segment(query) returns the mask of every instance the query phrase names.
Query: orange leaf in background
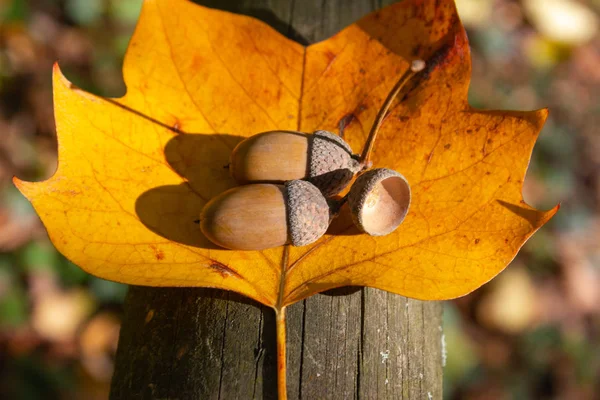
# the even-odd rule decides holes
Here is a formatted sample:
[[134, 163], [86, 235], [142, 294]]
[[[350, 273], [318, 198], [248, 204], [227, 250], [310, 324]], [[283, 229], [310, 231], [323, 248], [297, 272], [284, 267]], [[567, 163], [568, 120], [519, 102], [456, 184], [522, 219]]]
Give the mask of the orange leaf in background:
[[[558, 208], [542, 213], [523, 203], [521, 189], [531, 151], [548, 112], [544, 110], [531, 112], [474, 111], [467, 102], [470, 67], [468, 42], [451, 0], [433, 1], [406, 0], [366, 17], [326, 41], [306, 47], [290, 41], [256, 19], [204, 8], [182, 0], [146, 0], [125, 60], [124, 77], [129, 91], [120, 99], [103, 99], [72, 86], [56, 67], [54, 71], [54, 99], [59, 145], [59, 166], [53, 177], [41, 183], [14, 182], [37, 210], [58, 250], [89, 273], [111, 280], [139, 285], [216, 287], [239, 292], [277, 310], [316, 293], [339, 286], [365, 285], [420, 299], [448, 299], [469, 293], [502, 271], [530, 235], [551, 218]], [[202, 236], [196, 221], [205, 202], [235, 184], [226, 168], [231, 150], [241, 139], [266, 130], [337, 131], [340, 120], [349, 121], [344, 138], [359, 153], [377, 113], [390, 89], [415, 58], [427, 60], [427, 68], [394, 103], [382, 126], [372, 158], [374, 166], [392, 168], [407, 176], [414, 197], [407, 219], [392, 235], [370, 238], [353, 228], [346, 213], [334, 223], [328, 234], [312, 246], [276, 248], [265, 251], [233, 251], [217, 248]]]

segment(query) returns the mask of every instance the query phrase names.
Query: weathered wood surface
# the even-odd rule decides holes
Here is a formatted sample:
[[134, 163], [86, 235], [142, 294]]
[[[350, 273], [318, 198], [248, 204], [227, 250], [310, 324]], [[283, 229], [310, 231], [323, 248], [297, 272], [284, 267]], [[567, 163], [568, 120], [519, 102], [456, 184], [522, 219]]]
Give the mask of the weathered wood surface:
[[[276, 376], [275, 316], [272, 310], [233, 293], [209, 289], [131, 287], [125, 303], [125, 316], [121, 332], [110, 399], [277, 399]], [[441, 303], [421, 302], [373, 289], [348, 288], [314, 296], [288, 308], [288, 398], [296, 399], [442, 399]], [[268, 23], [280, 32], [304, 44], [324, 39], [368, 13], [394, 1], [356, 0], [259, 0], [229, 1], [210, 0], [197, 2], [213, 7], [254, 16]]]

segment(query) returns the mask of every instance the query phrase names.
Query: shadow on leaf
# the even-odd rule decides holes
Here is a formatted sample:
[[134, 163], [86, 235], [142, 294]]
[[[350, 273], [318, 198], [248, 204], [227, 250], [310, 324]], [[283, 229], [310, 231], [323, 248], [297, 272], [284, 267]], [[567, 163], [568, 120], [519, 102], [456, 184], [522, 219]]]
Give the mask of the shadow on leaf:
[[514, 204], [509, 203], [501, 200], [497, 200], [498, 203], [516, 215], [524, 219], [533, 227], [537, 227], [543, 224], [543, 221], [545, 217], [544, 213], [541, 213], [540, 211], [524, 207]]
[[156, 187], [145, 192], [136, 200], [136, 212], [141, 221], [148, 229], [169, 240], [191, 246], [212, 249], [220, 248], [204, 237], [199, 228], [197, 221], [204, 206], [211, 198], [234, 186], [235, 182], [229, 175], [228, 165], [230, 152], [244, 137], [225, 134], [194, 134], [180, 133], [169, 141], [165, 147], [165, 158], [169, 166], [187, 182], [176, 185], [168, 185]]
[[358, 235], [362, 233], [355, 225], [352, 220], [350, 209], [346, 203], [341, 209], [339, 214], [331, 223], [327, 233], [331, 235], [340, 236], [351, 236]]

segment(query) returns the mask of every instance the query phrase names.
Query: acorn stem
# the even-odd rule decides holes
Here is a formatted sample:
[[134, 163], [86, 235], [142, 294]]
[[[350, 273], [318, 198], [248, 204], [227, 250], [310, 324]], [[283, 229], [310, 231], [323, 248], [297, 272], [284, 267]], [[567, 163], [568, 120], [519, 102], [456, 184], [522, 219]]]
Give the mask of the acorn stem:
[[363, 151], [359, 159], [362, 169], [368, 169], [371, 165], [370, 158], [378, 131], [393, 101], [405, 84], [417, 73], [421, 71], [425, 68], [425, 62], [422, 60], [414, 60], [411, 64], [410, 68], [403, 74], [389, 93], [383, 105], [379, 111], [373, 124], [367, 140], [363, 149]]
[[277, 381], [278, 385], [278, 400], [287, 400], [286, 365], [286, 324], [285, 307], [275, 310], [276, 314], [276, 330], [277, 352], [278, 377]]

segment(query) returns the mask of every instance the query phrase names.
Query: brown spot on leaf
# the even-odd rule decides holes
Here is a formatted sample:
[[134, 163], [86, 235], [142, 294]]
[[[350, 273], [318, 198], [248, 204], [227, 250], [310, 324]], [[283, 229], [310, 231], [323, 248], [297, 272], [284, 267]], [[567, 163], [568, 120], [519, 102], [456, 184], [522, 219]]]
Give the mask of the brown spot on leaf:
[[181, 122], [178, 120], [177, 120], [173, 123], [172, 128], [172, 130], [178, 133], [182, 132], [181, 131]]
[[329, 64], [334, 61], [337, 56], [336, 54], [331, 51], [327, 51], [324, 53], [328, 60], [328, 62]]
[[479, 238], [476, 238], [474, 242], [475, 244], [479, 244], [480, 240]]
[[349, 126], [355, 119], [355, 115], [353, 113], [349, 113], [342, 117], [338, 122], [339, 132], [340, 137], [344, 138], [344, 134], [345, 128]]
[[221, 263], [212, 260], [212, 264], [210, 266], [214, 271], [220, 274], [223, 278], [227, 278], [228, 277], [233, 276], [240, 279], [243, 279], [241, 275], [234, 270], [227, 266]]
[[205, 60], [200, 54], [196, 53], [194, 53], [192, 59], [192, 61], [190, 69], [196, 71], [201, 70], [204, 64], [205, 64]]
[[155, 258], [158, 260], [163, 260], [165, 257], [165, 255], [163, 251], [159, 249], [154, 245], [151, 245], [150, 247], [154, 252]]
[[444, 144], [444, 149], [446, 149], [447, 150], [451, 148], [451, 144], [446, 144], [445, 146]]
[[426, 69], [422, 73], [423, 79], [427, 80], [432, 72], [435, 70], [442, 70], [449, 65], [452, 58], [453, 51], [452, 51], [455, 46], [456, 36], [449, 38], [445, 38], [446, 42], [440, 46], [427, 61]]

